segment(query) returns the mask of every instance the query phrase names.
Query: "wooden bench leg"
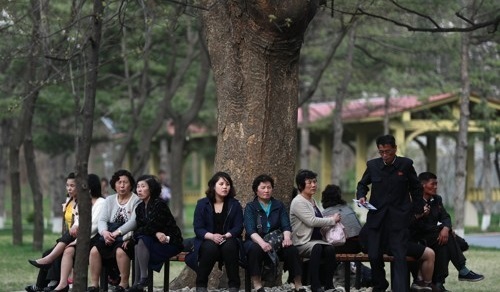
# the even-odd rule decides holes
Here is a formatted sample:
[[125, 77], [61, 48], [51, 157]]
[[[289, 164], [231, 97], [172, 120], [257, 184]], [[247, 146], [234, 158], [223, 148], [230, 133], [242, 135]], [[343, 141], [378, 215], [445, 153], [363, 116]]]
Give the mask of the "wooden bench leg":
[[150, 268], [148, 268], [148, 292], [152, 292], [154, 291], [153, 288], [153, 283], [154, 279], [153, 278], [153, 270]]
[[165, 292], [169, 291], [169, 285], [170, 265], [170, 260], [166, 260], [164, 264], [164, 290]]
[[344, 274], [345, 272], [344, 279], [344, 284], [345, 290], [346, 292], [350, 292], [350, 279], [351, 281], [350, 272], [350, 262], [346, 261], [348, 262], [344, 262]]
[[355, 288], [359, 290], [361, 288], [362, 270], [362, 262], [355, 262], [356, 269], [355, 280]]
[[251, 292], [251, 290], [252, 286], [250, 273], [248, 269], [245, 269], [245, 292]]
[[101, 291], [108, 291], [108, 275], [107, 270], [105, 265], [102, 265], [101, 269], [100, 280], [100, 287]]

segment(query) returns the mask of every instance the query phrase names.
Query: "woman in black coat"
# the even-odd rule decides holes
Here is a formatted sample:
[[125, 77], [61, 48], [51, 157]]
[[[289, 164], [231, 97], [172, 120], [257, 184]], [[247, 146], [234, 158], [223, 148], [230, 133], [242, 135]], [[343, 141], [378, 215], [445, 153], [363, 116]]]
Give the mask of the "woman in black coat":
[[148, 268], [152, 268], [154, 271], [159, 272], [165, 260], [179, 253], [182, 249], [182, 245], [183, 239], [179, 228], [166, 202], [160, 198], [161, 189], [161, 185], [155, 177], [151, 175], [142, 175], [138, 180], [136, 190], [137, 194], [142, 201], [136, 208], [136, 216], [137, 228], [134, 233], [134, 237], [136, 242], [135, 249], [135, 277], [134, 284], [129, 290], [129, 292], [142, 291], [147, 286], [148, 274]]

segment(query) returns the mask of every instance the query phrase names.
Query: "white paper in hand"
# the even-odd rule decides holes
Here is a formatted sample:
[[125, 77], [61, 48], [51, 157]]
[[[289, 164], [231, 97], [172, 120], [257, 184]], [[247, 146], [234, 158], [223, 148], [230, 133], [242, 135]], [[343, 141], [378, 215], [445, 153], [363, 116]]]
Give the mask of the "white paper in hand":
[[361, 204], [359, 200], [355, 199], [352, 200], [359, 206], [357, 207], [360, 207], [365, 208], [369, 210], [377, 210], [377, 208], [373, 206], [373, 205], [368, 202], [366, 202], [363, 204]]

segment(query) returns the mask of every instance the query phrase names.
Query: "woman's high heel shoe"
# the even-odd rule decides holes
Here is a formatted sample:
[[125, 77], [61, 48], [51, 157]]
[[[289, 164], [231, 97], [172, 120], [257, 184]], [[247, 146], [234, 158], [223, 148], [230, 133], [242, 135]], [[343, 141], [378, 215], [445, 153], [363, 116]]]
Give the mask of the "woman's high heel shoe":
[[69, 285], [66, 286], [66, 287], [60, 290], [54, 289], [55, 290], [51, 290], [51, 292], [68, 292], [69, 290]]
[[35, 260], [28, 260], [30, 264], [40, 269], [42, 269], [46, 270], [50, 268], [52, 264], [41, 264], [39, 263]]

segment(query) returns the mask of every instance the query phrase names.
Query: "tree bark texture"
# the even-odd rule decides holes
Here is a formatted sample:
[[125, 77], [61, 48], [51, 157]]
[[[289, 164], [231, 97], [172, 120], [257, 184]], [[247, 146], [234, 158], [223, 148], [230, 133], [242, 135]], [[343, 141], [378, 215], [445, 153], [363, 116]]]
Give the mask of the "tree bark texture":
[[469, 107], [470, 99], [470, 81], [468, 72], [470, 36], [468, 32], [461, 35], [462, 40], [461, 47], [461, 83], [462, 87], [460, 101], [460, 107], [459, 130], [457, 136], [457, 145], [455, 161], [456, 166], [455, 195], [454, 205], [455, 213], [455, 224], [454, 222], [455, 231], [461, 236], [463, 236], [464, 230], [464, 220], [465, 216], [464, 209], [465, 196], [467, 187], [466, 183], [467, 169], [466, 165], [467, 161], [468, 133], [468, 124], [470, 117]]
[[[16, 122], [9, 148], [10, 177], [11, 181], [12, 201], [13, 237], [13, 244], [18, 245], [22, 244], [22, 236], [23, 232], [22, 225], [20, 172], [19, 167], [20, 161], [19, 154], [27, 133], [31, 136], [31, 128], [36, 101], [39, 95], [39, 76], [37, 68], [39, 67], [38, 60], [42, 52], [42, 47], [40, 43], [41, 37], [41, 14], [46, 3], [45, 1], [31, 1], [32, 36], [31, 37], [32, 41], [27, 59], [26, 68], [26, 79], [25, 97], [23, 100], [20, 114]], [[41, 203], [41, 196], [39, 184], [36, 183], [37, 178], [30, 178], [30, 184], [34, 197], [34, 204], [39, 203], [38, 207], [34, 209], [34, 220], [35, 224], [33, 246], [36, 249], [41, 250], [43, 242], [43, 208]], [[29, 175], [37, 176], [36, 169], [34, 166], [34, 161], [27, 161]], [[34, 155], [33, 145], [28, 145], [28, 149], [24, 152], [29, 156], [24, 159], [33, 159]]]
[[[44, 232], [43, 203], [43, 197], [36, 163], [35, 152], [35, 147], [33, 142], [32, 131], [33, 117], [35, 113], [35, 107], [39, 94], [39, 87], [33, 87], [29, 96], [25, 101], [29, 116], [25, 118], [24, 153], [28, 179], [33, 196], [33, 202], [34, 206], [38, 206], [34, 210], [33, 250], [42, 250], [43, 246]], [[46, 47], [47, 23], [48, 1], [32, 1], [33, 15], [33, 41], [32, 56], [30, 72], [32, 80], [46, 80], [47, 69], [44, 59], [40, 58], [44, 53]]]
[[91, 18], [91, 28], [87, 40], [87, 44], [85, 52], [88, 60], [87, 66], [84, 97], [81, 109], [78, 107], [77, 122], [78, 120], [77, 130], [78, 129], [76, 145], [77, 152], [76, 157], [76, 167], [80, 223], [78, 233], [78, 240], [74, 268], [74, 282], [72, 291], [84, 291], [87, 286], [88, 278], [87, 269], [88, 271], [91, 226], [91, 202], [87, 183], [88, 165], [93, 129], [93, 123], [99, 63], [99, 54], [101, 41], [104, 4], [101, 0], [93, 0], [93, 14]]
[[0, 194], [4, 194], [0, 196], [0, 229], [3, 229], [6, 218], [6, 207], [5, 203], [6, 195], [7, 175], [8, 171], [8, 151], [9, 143], [8, 145], [9, 138], [11, 134], [10, 130], [12, 121], [7, 119], [2, 119], [0, 122]]
[[[200, 68], [196, 88], [193, 94], [191, 105], [183, 114], [175, 114], [171, 99], [168, 99], [167, 110], [172, 119], [175, 133], [172, 138], [171, 151], [171, 180], [176, 183], [171, 184], [172, 197], [170, 201], [171, 206], [171, 210], [178, 226], [183, 230], [185, 225], [184, 219], [183, 180], [183, 172], [184, 160], [186, 156], [185, 146], [189, 126], [197, 116], [205, 99], [205, 94], [206, 88], [210, 74], [210, 65], [208, 53], [205, 49], [201, 48], [200, 52]], [[193, 222], [188, 222], [189, 227]]]
[[349, 31], [349, 37], [348, 48], [346, 56], [346, 68], [335, 99], [335, 106], [333, 120], [333, 138], [332, 161], [332, 184], [340, 185], [341, 178], [344, 171], [343, 136], [344, 129], [342, 119], [343, 103], [347, 96], [348, 88], [352, 78], [353, 66], [352, 67], [356, 34], [355, 23]]
[[232, 176], [238, 196], [243, 205], [254, 197], [250, 186], [254, 177], [262, 173], [267, 173], [274, 177], [276, 183], [274, 196], [289, 202], [294, 178], [297, 143], [298, 65], [300, 51], [305, 30], [318, 8], [318, 1], [309, 1], [295, 0], [286, 2], [262, 1], [247, 2], [241, 1], [231, 1], [223, 2], [207, 1], [207, 4], [217, 3], [210, 9], [202, 13], [202, 17], [215, 80], [218, 103], [218, 137], [214, 171], [226, 171]]

